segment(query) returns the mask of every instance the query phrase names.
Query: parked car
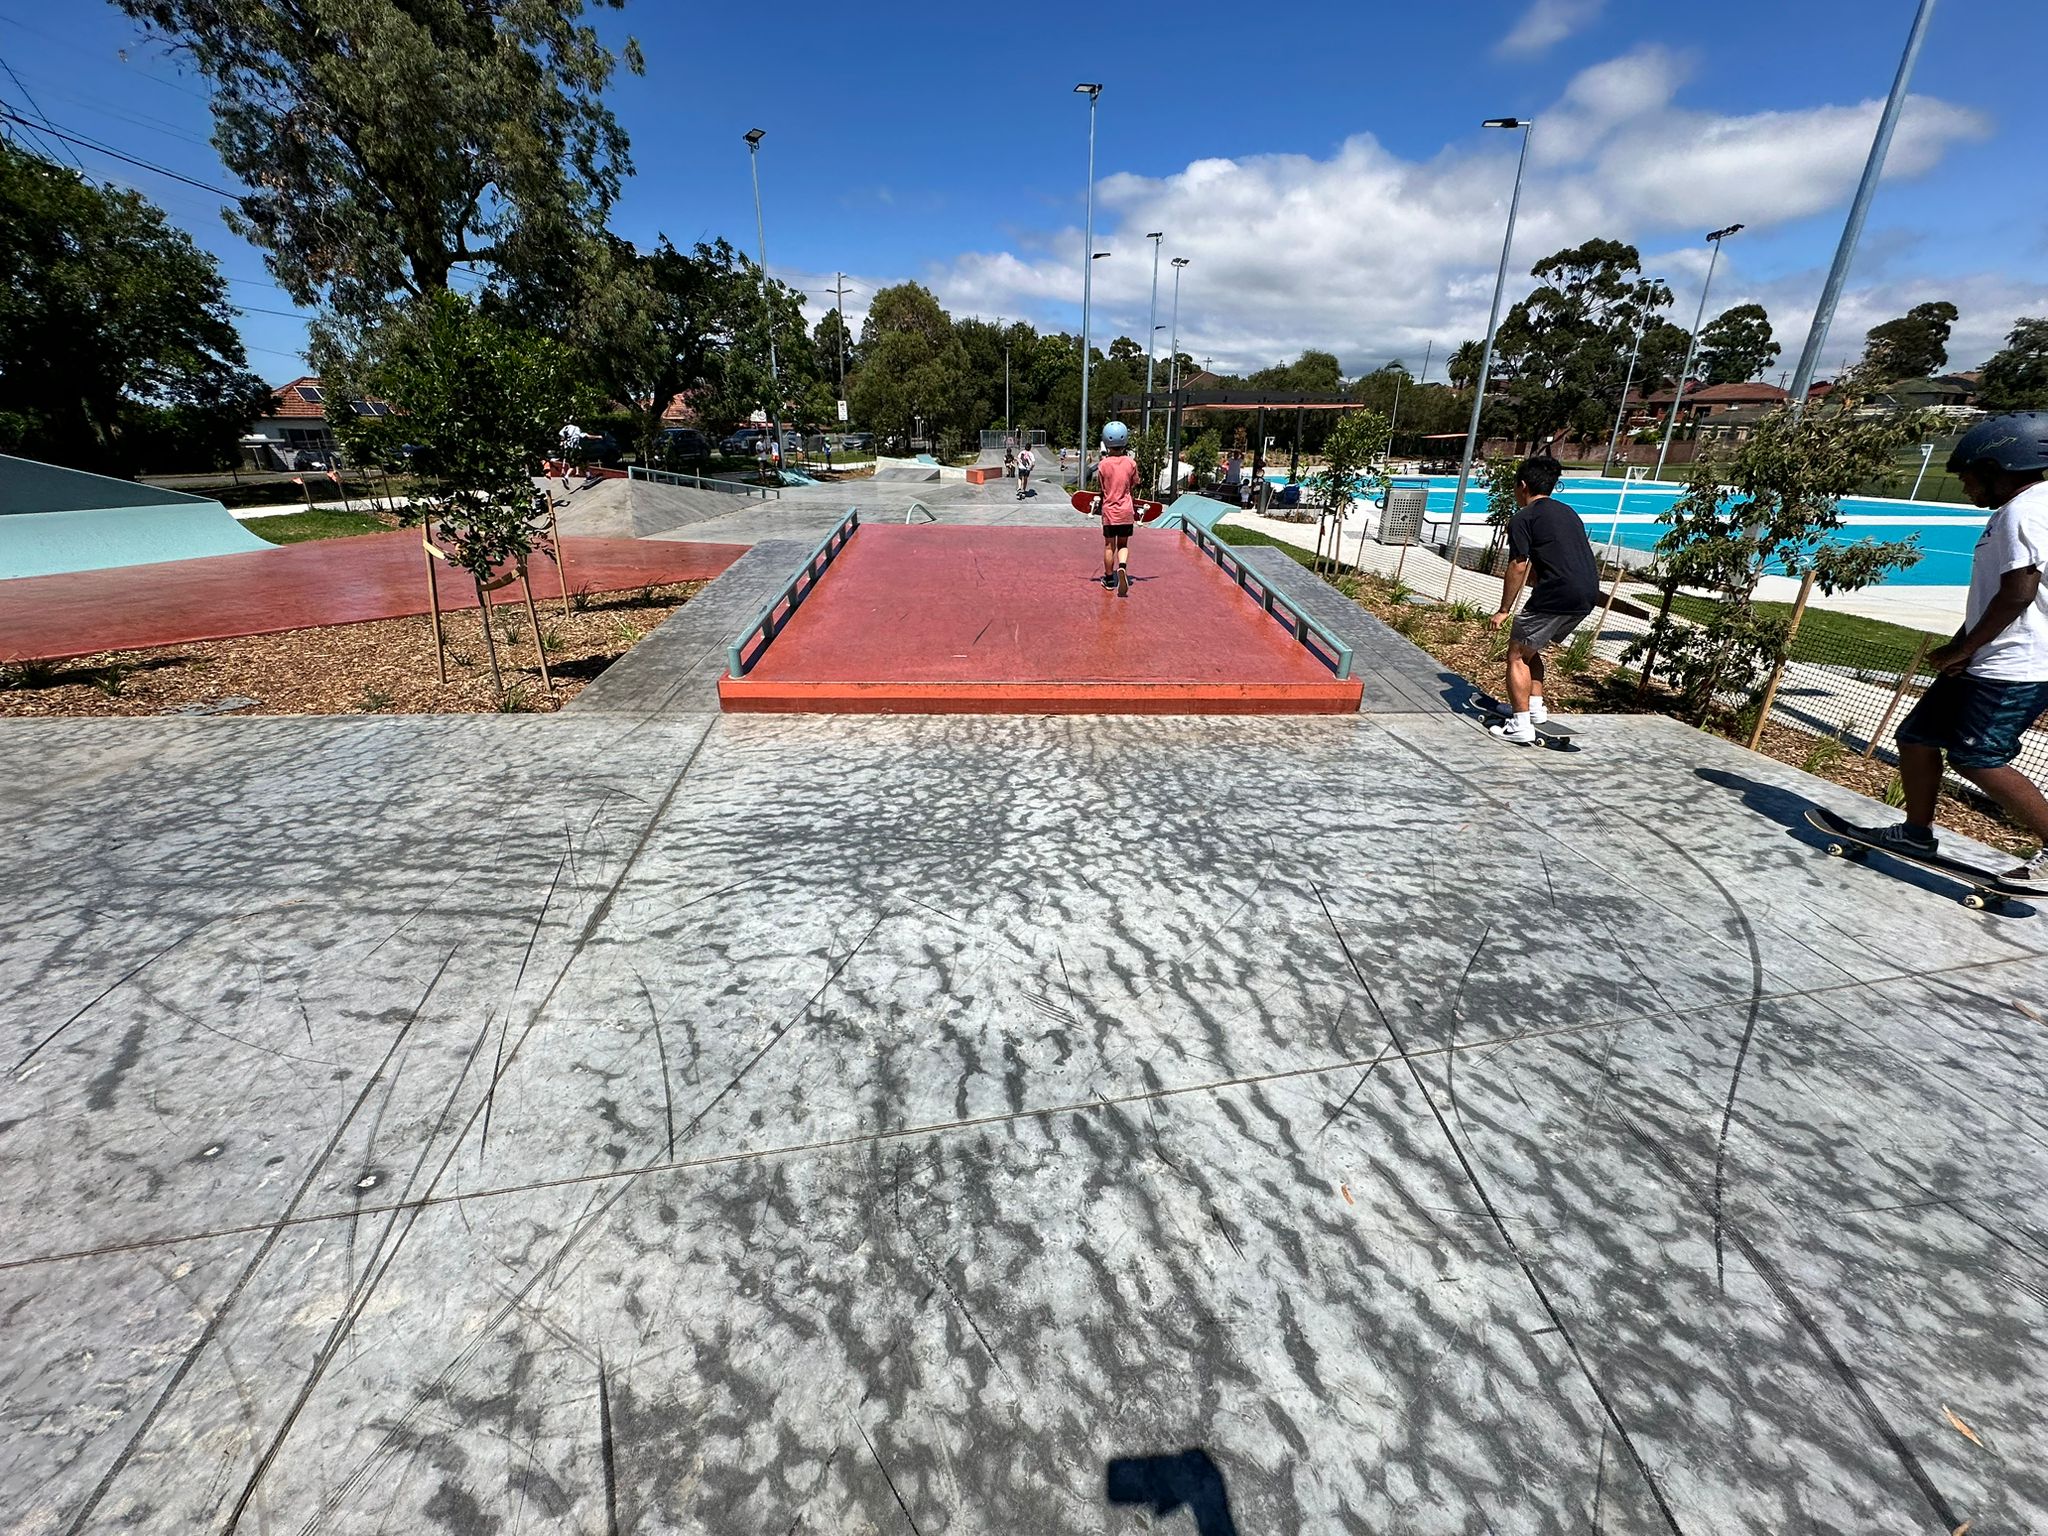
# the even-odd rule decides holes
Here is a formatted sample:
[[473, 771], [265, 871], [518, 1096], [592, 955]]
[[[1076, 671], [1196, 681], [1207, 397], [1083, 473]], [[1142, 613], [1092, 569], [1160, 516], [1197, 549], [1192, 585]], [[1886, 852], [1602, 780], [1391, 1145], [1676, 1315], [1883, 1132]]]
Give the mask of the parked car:
[[851, 452], [871, 452], [874, 446], [874, 435], [868, 432], [852, 432], [840, 435], [839, 447]]
[[765, 433], [762, 429], [749, 427], [736, 431], [721, 441], [719, 447], [722, 452], [730, 456], [752, 457], [756, 453], [758, 443]]
[[670, 428], [664, 430], [659, 447], [662, 464], [672, 467], [682, 464], [702, 462], [712, 456], [712, 445], [702, 432], [691, 428]]

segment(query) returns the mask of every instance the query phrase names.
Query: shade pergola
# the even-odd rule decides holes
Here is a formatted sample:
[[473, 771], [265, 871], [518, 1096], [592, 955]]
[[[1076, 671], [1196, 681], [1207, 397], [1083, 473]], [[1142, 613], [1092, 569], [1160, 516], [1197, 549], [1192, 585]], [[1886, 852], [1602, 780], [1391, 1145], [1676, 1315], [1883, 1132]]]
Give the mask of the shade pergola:
[[1308, 411], [1355, 411], [1369, 408], [1365, 402], [1338, 395], [1282, 391], [1177, 391], [1116, 395], [1108, 401], [1109, 409], [1118, 413], [1164, 409], [1169, 413], [1174, 454], [1169, 484], [1177, 486], [1181, 439], [1180, 419], [1187, 412], [1249, 412], [1258, 414], [1254, 435], [1264, 451], [1263, 415], [1267, 410], [1295, 412], [1296, 432], [1290, 462], [1290, 479], [1298, 478], [1302, 443], [1302, 426]]

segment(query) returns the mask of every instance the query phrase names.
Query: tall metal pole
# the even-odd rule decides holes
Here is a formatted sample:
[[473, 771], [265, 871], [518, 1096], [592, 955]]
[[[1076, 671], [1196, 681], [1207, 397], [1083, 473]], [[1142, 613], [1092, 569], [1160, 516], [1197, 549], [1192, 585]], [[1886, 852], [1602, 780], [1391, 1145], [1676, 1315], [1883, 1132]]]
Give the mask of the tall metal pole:
[[1097, 104], [1102, 87], [1101, 83], [1083, 83], [1075, 87], [1075, 92], [1087, 94], [1089, 101], [1089, 136], [1084, 265], [1083, 333], [1081, 340], [1081, 381], [1079, 487], [1085, 490], [1088, 479], [1088, 437], [1093, 248], [1092, 225]]
[[1690, 378], [1712, 277], [1717, 263], [1721, 240], [1745, 227], [1740, 224], [1734, 224], [1708, 234], [1706, 238], [1713, 248], [1683, 366], [1677, 380], [1673, 400], [1652, 478], [1661, 480], [1667, 454]]
[[1422, 370], [1415, 380], [1418, 386], [1425, 382], [1433, 352], [1433, 337], [1426, 342], [1425, 359]]
[[1906, 97], [1908, 85], [1934, 9], [1935, 0], [1920, 0], [1890, 93], [1876, 130], [1870, 152], [1791, 384], [1791, 408], [1795, 416], [1803, 410], [1853, 256], [1882, 173], [1892, 136]]
[[845, 400], [845, 350], [846, 328], [843, 305], [845, 287], [843, 273], [835, 273], [835, 294], [837, 302], [838, 332], [838, 360], [839, 400]]
[[1006, 339], [1004, 346], [1005, 368], [1005, 395], [1004, 430], [1006, 438], [1010, 435], [1012, 429], [1011, 408], [1011, 343]]
[[1626, 411], [1628, 395], [1632, 386], [1634, 370], [1638, 360], [1640, 343], [1647, 325], [1648, 311], [1646, 306], [1639, 318], [1631, 349], [1614, 425], [1603, 463], [1603, 479], [1608, 474], [1613, 460]]
[[1177, 491], [1181, 444], [1180, 438], [1182, 417], [1178, 397], [1178, 301], [1181, 273], [1190, 262], [1188, 257], [1171, 258], [1174, 276], [1170, 341], [1169, 392], [1169, 431], [1172, 459], [1168, 485], [1169, 494]]
[[773, 448], [768, 460], [771, 464], [780, 463], [783, 445], [780, 414], [779, 373], [775, 348], [773, 312], [768, 293], [768, 273], [765, 256], [765, 237], [758, 171], [758, 146], [765, 134], [764, 130], [752, 129], [745, 136], [750, 154], [750, 165], [757, 219], [757, 247], [760, 263], [760, 287], [766, 323], [771, 381], [770, 422]]
[[1455, 573], [1457, 557], [1456, 553], [1463, 507], [1476, 449], [1486, 384], [1509, 262], [1520, 192], [1533, 120], [1508, 118], [1487, 120], [1482, 126], [1523, 131], [1523, 137], [1479, 371], [1475, 383], [1475, 392], [1449, 526], [1446, 555]]
[[1160, 252], [1164, 232], [1150, 232], [1146, 237], [1155, 244], [1152, 274], [1150, 307], [1148, 313], [1147, 363], [1145, 390], [1146, 397], [1142, 416], [1142, 433], [1149, 437], [1151, 401], [1154, 377], [1154, 356], [1156, 352], [1156, 310]]

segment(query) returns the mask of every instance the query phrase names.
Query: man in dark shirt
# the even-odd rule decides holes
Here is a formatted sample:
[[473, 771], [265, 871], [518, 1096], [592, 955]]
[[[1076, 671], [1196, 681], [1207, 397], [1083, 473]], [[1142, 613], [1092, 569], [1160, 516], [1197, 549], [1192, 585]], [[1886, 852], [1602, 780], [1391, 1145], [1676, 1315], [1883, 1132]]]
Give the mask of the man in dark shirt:
[[1527, 746], [1537, 741], [1536, 725], [1546, 719], [1544, 650], [1568, 637], [1591, 612], [1600, 594], [1598, 570], [1583, 522], [1570, 506], [1551, 497], [1563, 468], [1552, 456], [1527, 458], [1518, 469], [1513, 493], [1519, 509], [1508, 525], [1509, 565], [1498, 612], [1490, 620], [1496, 630], [1508, 621], [1526, 585], [1530, 596], [1524, 612], [1513, 619], [1506, 669], [1506, 689], [1511, 718], [1489, 729], [1504, 741]]

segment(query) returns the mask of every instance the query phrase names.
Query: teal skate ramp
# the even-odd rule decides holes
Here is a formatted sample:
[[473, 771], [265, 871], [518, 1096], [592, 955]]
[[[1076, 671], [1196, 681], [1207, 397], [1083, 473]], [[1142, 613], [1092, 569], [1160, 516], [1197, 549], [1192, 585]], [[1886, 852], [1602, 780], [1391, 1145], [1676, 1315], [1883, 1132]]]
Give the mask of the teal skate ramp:
[[0, 579], [113, 568], [275, 548], [243, 528], [218, 501], [0, 454]]

